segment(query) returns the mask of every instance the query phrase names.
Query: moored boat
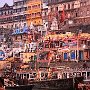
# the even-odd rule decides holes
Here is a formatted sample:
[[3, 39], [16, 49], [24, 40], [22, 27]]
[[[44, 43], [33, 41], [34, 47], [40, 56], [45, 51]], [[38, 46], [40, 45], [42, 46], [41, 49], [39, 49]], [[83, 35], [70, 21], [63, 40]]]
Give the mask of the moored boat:
[[33, 90], [75, 90], [73, 89], [78, 90], [78, 84], [83, 82], [83, 77], [76, 77], [74, 78], [61, 79], [57, 79], [45, 80], [35, 82], [31, 83], [34, 84]]
[[17, 86], [8, 86], [4, 88], [7, 90], [32, 90], [32, 89], [34, 85], [19, 85]]
[[73, 89], [78, 90], [78, 84], [83, 82], [83, 77], [76, 77], [74, 78], [60, 79], [54, 79], [48, 80], [34, 81], [30, 82], [30, 84], [28, 85], [24, 85], [12, 86], [8, 86], [4, 89], [9, 90], [75, 90]]

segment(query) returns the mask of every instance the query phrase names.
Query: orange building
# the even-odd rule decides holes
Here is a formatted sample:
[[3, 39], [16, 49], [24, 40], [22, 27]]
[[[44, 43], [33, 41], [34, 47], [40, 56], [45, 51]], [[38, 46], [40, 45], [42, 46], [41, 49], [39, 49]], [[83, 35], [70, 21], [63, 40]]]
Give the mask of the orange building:
[[42, 15], [41, 10], [42, 12], [41, 8], [42, 10], [41, 6], [42, 8], [41, 4], [42, 6], [42, 1], [40, 0], [30, 0], [27, 2], [27, 6], [28, 8], [26, 14], [27, 12], [27, 23], [29, 27], [32, 22], [34, 25], [41, 25], [42, 23]]

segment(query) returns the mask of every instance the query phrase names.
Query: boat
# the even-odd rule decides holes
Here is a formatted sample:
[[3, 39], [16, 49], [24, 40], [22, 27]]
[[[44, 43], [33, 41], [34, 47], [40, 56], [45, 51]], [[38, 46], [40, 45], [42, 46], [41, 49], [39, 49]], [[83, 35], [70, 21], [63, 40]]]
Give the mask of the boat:
[[17, 86], [9, 86], [5, 87], [5, 90], [32, 90], [32, 89], [34, 85], [19, 85]]
[[83, 82], [83, 77], [77, 77], [73, 78], [61, 79], [55, 79], [47, 80], [43, 80], [35, 82], [32, 82], [33, 86], [34, 84], [33, 90], [78, 90], [78, 84]]
[[55, 79], [45, 80], [37, 81], [33, 81], [28, 84], [22, 85], [11, 86], [7, 86], [6, 85], [5, 90], [75, 90], [73, 89], [78, 90], [78, 84], [83, 82], [83, 77], [74, 77], [74, 78], [60, 79]]
[[4, 78], [2, 77], [0, 77], [0, 90], [32, 90], [32, 89], [34, 85], [31, 84], [29, 85], [24, 84], [26, 85], [18, 85], [10, 86], [12, 85], [8, 86], [5, 86]]
[[78, 84], [81, 83], [82, 83], [83, 79], [83, 77], [76, 77], [74, 78], [60, 79], [56, 79], [46, 80], [36, 81], [32, 81], [29, 85], [25, 85], [13, 86], [9, 86], [4, 89], [8, 90], [22, 90], [20, 89], [25, 90], [75, 90], [73, 89], [78, 90]]

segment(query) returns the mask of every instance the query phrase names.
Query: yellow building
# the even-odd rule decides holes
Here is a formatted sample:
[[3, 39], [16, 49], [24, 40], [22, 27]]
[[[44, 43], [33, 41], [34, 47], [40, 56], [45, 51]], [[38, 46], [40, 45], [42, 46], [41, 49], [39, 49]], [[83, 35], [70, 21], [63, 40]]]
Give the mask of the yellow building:
[[42, 23], [42, 15], [41, 10], [42, 12], [41, 8], [42, 10], [41, 6], [42, 4], [41, 0], [30, 0], [27, 2], [27, 6], [28, 8], [26, 12], [27, 14], [27, 23], [29, 27], [32, 22], [34, 25], [41, 25]]
[[20, 58], [24, 61], [22, 62], [27, 63], [31, 61], [36, 60], [36, 54], [34, 53], [26, 52], [24, 53], [20, 53]]

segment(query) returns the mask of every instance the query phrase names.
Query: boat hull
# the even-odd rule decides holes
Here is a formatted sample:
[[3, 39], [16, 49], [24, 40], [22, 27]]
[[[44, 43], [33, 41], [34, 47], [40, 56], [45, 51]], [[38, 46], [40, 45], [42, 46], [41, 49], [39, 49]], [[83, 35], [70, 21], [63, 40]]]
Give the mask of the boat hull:
[[32, 83], [34, 84], [33, 90], [75, 90], [73, 89], [78, 90], [78, 83], [82, 82], [83, 81], [83, 77], [77, 77], [79, 78], [75, 78], [61, 79], [48, 80], [36, 82]]
[[33, 86], [34, 85], [19, 85], [21, 86], [16, 86], [12, 87], [14, 86], [10, 87], [12, 86], [5, 87], [5, 90], [32, 90]]
[[83, 80], [83, 78], [81, 77], [77, 77], [79, 78], [75, 78], [61, 79], [56, 79], [50, 80], [36, 81], [30, 82], [30, 85], [23, 85], [11, 87], [6, 87], [6, 90], [75, 90], [73, 89], [78, 90], [78, 83], [82, 82]]

